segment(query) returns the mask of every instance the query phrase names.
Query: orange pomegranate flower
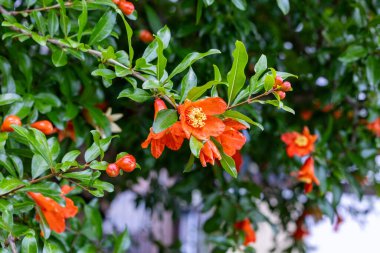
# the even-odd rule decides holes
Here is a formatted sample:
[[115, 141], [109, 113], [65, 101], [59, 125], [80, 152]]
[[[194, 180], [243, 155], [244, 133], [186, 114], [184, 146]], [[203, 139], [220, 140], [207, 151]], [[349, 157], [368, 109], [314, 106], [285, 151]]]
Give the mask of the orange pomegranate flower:
[[[178, 121], [167, 129], [159, 133], [154, 133], [151, 127], [150, 132], [146, 140], [141, 144], [142, 148], [146, 148], [151, 144], [151, 153], [156, 159], [160, 157], [166, 146], [167, 147], [172, 150], [179, 150], [183, 143], [185, 137], [185, 133], [182, 129], [181, 123]], [[159, 98], [155, 100], [154, 106], [155, 110], [154, 118], [156, 118], [157, 114], [160, 110], [167, 109], [166, 105], [165, 105], [164, 101]]]
[[242, 130], [247, 128], [247, 126], [235, 120], [228, 118], [223, 121], [225, 125], [225, 129], [222, 134], [215, 138], [222, 145], [224, 153], [225, 153], [229, 156], [233, 156], [236, 152], [236, 151], [241, 149], [245, 143], [246, 141], [246, 137], [238, 130]]
[[65, 129], [61, 130], [58, 129], [58, 139], [60, 143], [63, 139], [64, 139], [68, 137], [73, 141], [75, 142], [76, 140], [76, 136], [73, 123], [71, 122], [73, 121], [68, 121], [66, 126]]
[[298, 241], [302, 241], [303, 240], [305, 236], [309, 235], [309, 231], [305, 228], [304, 224], [297, 224], [296, 230], [294, 231], [293, 235], [292, 235], [294, 239]]
[[311, 157], [309, 157], [305, 162], [299, 171], [294, 174], [294, 176], [296, 176], [298, 180], [305, 183], [305, 193], [307, 193], [311, 192], [313, 187], [313, 183], [316, 183], [314, 184], [319, 185], [319, 181], [317, 177], [315, 176], [314, 171], [314, 159]]
[[207, 98], [193, 102], [187, 99], [182, 105], [178, 106], [178, 111], [180, 115], [180, 121], [187, 138], [188, 138], [192, 135], [200, 140], [208, 140], [211, 136], [215, 137], [220, 135], [224, 131], [225, 127], [223, 121], [215, 116], [223, 113], [227, 110], [227, 105], [223, 99], [216, 97], [211, 98]]
[[210, 163], [212, 165], [216, 164], [215, 163], [215, 159], [221, 160], [221, 156], [220, 153], [215, 145], [212, 141], [208, 140], [209, 141], [205, 142], [201, 150], [199, 155], [200, 161], [202, 166], [205, 167], [207, 166], [207, 163]]
[[367, 129], [368, 129], [374, 133], [377, 137], [380, 137], [380, 117], [379, 117], [372, 122], [367, 124]]
[[248, 244], [256, 242], [256, 234], [253, 228], [249, 219], [247, 218], [242, 221], [235, 223], [235, 228], [244, 232], [245, 234], [245, 240], [244, 245], [248, 245]]
[[286, 149], [287, 154], [289, 157], [293, 157], [294, 155], [303, 156], [310, 154], [314, 149], [314, 142], [319, 138], [315, 135], [311, 135], [309, 131], [308, 127], [304, 127], [302, 134], [297, 132], [290, 132], [282, 134], [281, 139], [287, 146]]
[[[65, 228], [65, 219], [73, 217], [77, 214], [78, 210], [74, 203], [71, 199], [64, 196], [66, 194], [70, 192], [73, 188], [67, 186], [63, 186], [61, 190], [62, 192], [61, 196], [65, 199], [66, 203], [65, 208], [52, 199], [44, 196], [40, 193], [29, 192], [27, 193], [35, 202], [40, 208], [51, 230], [56, 231], [54, 232], [60, 233], [64, 232]], [[40, 217], [36, 214], [36, 219], [40, 222]]]
[[313, 111], [309, 110], [305, 110], [301, 111], [300, 115], [303, 120], [306, 121], [310, 120], [311, 119], [313, 115]]

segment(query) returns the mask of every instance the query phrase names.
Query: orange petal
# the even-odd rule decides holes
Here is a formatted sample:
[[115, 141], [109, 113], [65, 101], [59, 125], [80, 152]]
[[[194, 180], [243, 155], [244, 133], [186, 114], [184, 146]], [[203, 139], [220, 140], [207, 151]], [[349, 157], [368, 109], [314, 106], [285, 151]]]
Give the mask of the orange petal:
[[285, 133], [281, 135], [281, 139], [284, 143], [288, 145], [291, 144], [292, 144], [299, 134], [300, 133], [294, 132], [287, 132], [289, 133]]
[[223, 133], [225, 126], [222, 120], [218, 118], [211, 116], [207, 116], [207, 120], [205, 122], [205, 126], [201, 128], [191, 128], [191, 134], [198, 139], [203, 140], [205, 140], [212, 136], [216, 137]]
[[201, 100], [195, 101], [197, 102], [192, 103], [192, 106], [197, 107], [201, 107], [203, 111], [206, 115], [216, 115], [221, 114], [225, 112], [227, 108], [227, 106], [226, 102], [222, 99], [218, 97], [213, 97], [211, 98], [206, 98]]
[[60, 233], [64, 232], [65, 228], [65, 219], [63, 215], [63, 212], [44, 212], [43, 210], [43, 213], [48, 224], [51, 230], [56, 231], [54, 232]]
[[235, 130], [242, 130], [247, 129], [247, 126], [243, 124], [238, 121], [228, 118], [223, 121], [226, 126], [227, 129], [229, 127], [234, 129]]
[[156, 159], [159, 158], [164, 150], [165, 146], [164, 142], [161, 141], [163, 140], [152, 140], [151, 145], [151, 152], [154, 158], [155, 157]]
[[72, 191], [72, 189], [73, 191], [75, 187], [71, 187], [68, 185], [63, 185], [61, 188], [61, 192], [64, 196], [65, 195]]
[[73, 201], [69, 198], [65, 197], [66, 204], [66, 208], [65, 206], [63, 214], [65, 218], [73, 217], [77, 214], [78, 210], [78, 207], [75, 206]]

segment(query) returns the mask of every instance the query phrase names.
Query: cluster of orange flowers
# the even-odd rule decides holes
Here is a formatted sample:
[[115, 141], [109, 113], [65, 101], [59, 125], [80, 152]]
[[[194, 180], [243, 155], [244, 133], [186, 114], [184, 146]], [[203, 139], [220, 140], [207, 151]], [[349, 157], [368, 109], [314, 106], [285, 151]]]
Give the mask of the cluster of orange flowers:
[[[314, 150], [314, 144], [317, 139], [317, 135], [311, 135], [309, 129], [305, 126], [302, 133], [294, 132], [290, 132], [282, 134], [281, 139], [286, 145], [286, 149], [287, 155], [291, 158], [296, 155], [301, 157], [303, 156], [310, 155]], [[319, 179], [315, 176], [314, 171], [314, 160], [312, 156], [309, 156], [299, 171], [293, 174], [300, 181], [305, 183], [305, 193], [311, 192], [313, 187], [313, 183], [319, 186]]]
[[[211, 139], [212, 136], [222, 147], [225, 154], [229, 156], [234, 156], [238, 150], [242, 148], [246, 141], [245, 136], [239, 131], [247, 128], [247, 126], [237, 121], [230, 118], [220, 119], [217, 115], [223, 114], [227, 109], [227, 105], [224, 100], [218, 97], [213, 97], [200, 100], [194, 102], [187, 100], [177, 108], [180, 117], [179, 120], [167, 129], [159, 133], [155, 133], [152, 127], [146, 140], [141, 145], [144, 149], [151, 145], [151, 153], [155, 158], [159, 158], [166, 147], [172, 150], [179, 150], [183, 143], [184, 139], [188, 139], [192, 136], [204, 143], [200, 152], [199, 157], [202, 166], [206, 167], [208, 163], [214, 165], [216, 160], [221, 160], [221, 153]], [[155, 118], [160, 110], [167, 109], [163, 100], [157, 98], [154, 103], [155, 113]]]
[[[64, 232], [66, 226], [65, 223], [65, 219], [73, 217], [77, 214], [78, 210], [77, 206], [75, 206], [73, 201], [69, 198], [65, 197], [65, 195], [72, 191], [74, 188], [67, 185], [63, 185], [61, 189], [61, 195], [65, 200], [67, 206], [62, 206], [51, 198], [43, 196], [41, 193], [28, 192], [28, 195], [34, 200], [36, 204], [40, 209], [43, 215], [51, 230], [55, 231], [56, 233], [60, 233]], [[40, 222], [41, 218], [37, 213], [36, 220]]]
[[379, 117], [372, 122], [367, 124], [367, 129], [371, 131], [378, 137], [380, 137], [380, 117]]
[[243, 220], [234, 224], [236, 229], [244, 232], [245, 236], [245, 238], [244, 245], [248, 245], [248, 244], [256, 242], [256, 234], [249, 219], [247, 218]]

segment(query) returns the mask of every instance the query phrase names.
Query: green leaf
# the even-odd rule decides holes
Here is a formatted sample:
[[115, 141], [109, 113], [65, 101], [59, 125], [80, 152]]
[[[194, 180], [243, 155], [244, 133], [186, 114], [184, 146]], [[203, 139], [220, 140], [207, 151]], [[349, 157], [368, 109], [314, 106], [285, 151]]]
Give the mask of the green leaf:
[[66, 65], [67, 63], [67, 56], [64, 50], [60, 49], [57, 49], [53, 51], [52, 57], [52, 61], [55, 67], [61, 67]]
[[111, 33], [115, 24], [116, 20], [116, 14], [112, 11], [108, 11], [101, 17], [99, 21], [95, 26], [91, 34], [89, 41], [89, 45], [94, 45], [92, 44], [98, 43], [108, 37]]
[[182, 72], [192, 65], [194, 62], [199, 60], [207, 56], [220, 53], [220, 51], [215, 49], [210, 49], [210, 50], [204, 53], [202, 53], [194, 52], [187, 55], [182, 61], [172, 72], [168, 77], [165, 82], [172, 79], [174, 76]]
[[32, 39], [40, 45], [42, 46], [46, 46], [47, 38], [39, 35], [36, 33], [32, 33]]
[[38, 248], [36, 239], [34, 235], [27, 235], [23, 238], [21, 246], [21, 252], [24, 253], [38, 253]]
[[222, 77], [219, 69], [218, 66], [214, 65], [213, 64], [214, 74], [214, 80], [219, 81], [223, 80], [222, 79]]
[[139, 88], [134, 89], [132, 88], [128, 88], [122, 91], [121, 91], [118, 97], [119, 98], [121, 98], [126, 97], [131, 99], [136, 102], [140, 103], [144, 102], [152, 97], [151, 94], [144, 90]]
[[57, 32], [58, 32], [59, 28], [59, 20], [57, 14], [55, 10], [50, 10], [48, 13], [48, 30], [51, 37], [54, 37]]
[[187, 99], [194, 101], [195, 100], [202, 96], [205, 92], [214, 86], [223, 82], [218, 81], [210, 81], [205, 84], [201, 86], [197, 87], [194, 87], [188, 92]]
[[[145, 59], [147, 63], [151, 62], [153, 60], [157, 57], [157, 53], [156, 53], [158, 45], [158, 43], [156, 39], [153, 42], [148, 45], [148, 46], [145, 50], [142, 57], [143, 58]], [[163, 43], [163, 46], [165, 50], [168, 46], [171, 38], [171, 34], [169, 28], [166, 26], [162, 27], [157, 33], [156, 37], [159, 37]]]
[[0, 165], [6, 169], [8, 173], [14, 177], [18, 177], [17, 176], [16, 172], [12, 163], [8, 157], [5, 153], [0, 153]]
[[128, 42], [129, 54], [129, 61], [132, 66], [132, 64], [134, 56], [134, 51], [132, 45], [132, 41], [133, 31], [132, 29], [126, 20], [123, 13], [119, 10], [121, 9], [117, 9], [117, 12], [121, 17], [124, 23], [126, 29]]
[[195, 157], [199, 158], [199, 155], [202, 148], [204, 144], [199, 140], [193, 136], [191, 136], [190, 139], [189, 143], [190, 149], [192, 153]]
[[289, 0], [277, 0], [277, 4], [280, 9], [284, 15], [287, 15], [289, 13], [290, 7]]
[[146, 4], [145, 6], [144, 4], [145, 13], [149, 24], [153, 32], [155, 33], [162, 27], [162, 23], [159, 17], [156, 12], [150, 5]]
[[177, 111], [173, 109], [166, 109], [159, 111], [157, 114], [157, 116], [153, 123], [153, 132], [155, 133], [159, 133], [163, 131], [171, 126], [178, 121], [178, 118]]
[[107, 79], [111, 79], [111, 80], [115, 78], [116, 78], [116, 74], [111, 70], [109, 69], [104, 68], [100, 69], [97, 69], [91, 72], [91, 75], [94, 76], [100, 76]]
[[38, 177], [44, 173], [45, 171], [49, 170], [49, 166], [46, 162], [43, 157], [37, 154], [35, 154], [32, 159], [31, 168], [32, 178], [34, 179]]
[[33, 11], [30, 15], [34, 20], [36, 24], [38, 31], [43, 35], [45, 35], [46, 31], [46, 21], [42, 15], [41, 12], [35, 11]]
[[235, 161], [231, 157], [227, 155], [223, 152], [221, 152], [222, 160], [221, 158], [220, 162], [224, 170], [233, 177], [236, 178], [237, 178], [237, 171], [235, 165]]
[[67, 17], [66, 12], [65, 4], [63, 0], [57, 0], [60, 6], [60, 26], [65, 38], [67, 38], [68, 35], [70, 30], [70, 19]]
[[82, 0], [82, 12], [79, 17], [78, 20], [78, 27], [77, 40], [80, 41], [82, 36], [82, 34], [87, 23], [87, 15], [88, 17], [87, 10], [87, 4], [86, 0]]
[[266, 56], [262, 54], [257, 62], [254, 67], [255, 74], [256, 73], [263, 73], [267, 68], [267, 60]]
[[242, 120], [248, 123], [258, 127], [262, 130], [264, 130], [263, 126], [259, 123], [252, 120], [252, 119], [245, 115], [237, 111], [227, 110], [223, 115], [227, 117], [235, 119]]
[[161, 79], [164, 74], [165, 68], [166, 68], [167, 60], [163, 53], [164, 48], [163, 47], [163, 43], [159, 37], [156, 37], [158, 45], [157, 50], [157, 68], [156, 75], [158, 80], [162, 80]]
[[378, 84], [380, 83], [380, 58], [376, 58], [375, 56], [370, 56], [367, 58], [366, 65], [366, 73], [367, 79], [370, 85], [374, 87]]
[[346, 50], [338, 59], [340, 61], [344, 63], [350, 63], [358, 60], [365, 57], [367, 54], [367, 49], [360, 45], [350, 45]]
[[181, 98], [180, 103], [184, 103], [183, 102], [188, 95], [189, 91], [193, 88], [197, 86], [197, 77], [195, 73], [191, 67], [190, 67], [188, 72], [184, 77], [181, 82], [181, 91], [180, 96]]
[[115, 238], [114, 249], [113, 253], [123, 253], [127, 251], [131, 244], [130, 238], [129, 235], [127, 227], [124, 231]]
[[101, 240], [103, 235], [102, 224], [102, 218], [100, 213], [97, 207], [89, 206], [91, 205], [86, 205], [84, 208], [84, 214], [86, 218], [84, 222], [82, 230], [82, 234], [89, 238], [91, 240], [95, 241], [99, 241]]
[[274, 85], [275, 81], [275, 80], [272, 75], [266, 75], [264, 81], [264, 87], [265, 91], [268, 91], [272, 89]]
[[95, 160], [91, 162], [90, 167], [91, 168], [95, 170], [106, 170], [106, 169], [108, 165], [108, 163], [104, 161], [102, 161], [100, 162]]
[[63, 158], [62, 159], [62, 163], [69, 161], [72, 162], [70, 161], [75, 161], [76, 159], [81, 153], [79, 150], [73, 150], [65, 154]]
[[213, 4], [215, 0], [203, 0], [204, 4], [207, 6], [209, 6]]
[[6, 93], [4, 94], [0, 94], [0, 106], [11, 104], [18, 101], [21, 101], [22, 99], [18, 94], [12, 93]]
[[188, 161], [185, 166], [183, 173], [186, 173], [191, 171], [194, 166], [195, 156], [192, 154], [191, 153]]
[[245, 72], [244, 71], [246, 66], [248, 62], [248, 55], [246, 51], [246, 49], [244, 45], [241, 41], [236, 41], [235, 45], [236, 47], [233, 53], [234, 60], [231, 69], [227, 75], [228, 89], [228, 104], [232, 103], [234, 98], [235, 98], [242, 88], [246, 80]]
[[239, 9], [243, 11], [246, 10], [247, 6], [247, 4], [245, 0], [232, 0], [232, 3]]
[[13, 190], [19, 186], [24, 184], [23, 182], [16, 178], [4, 178], [0, 180], [0, 195], [7, 193]]

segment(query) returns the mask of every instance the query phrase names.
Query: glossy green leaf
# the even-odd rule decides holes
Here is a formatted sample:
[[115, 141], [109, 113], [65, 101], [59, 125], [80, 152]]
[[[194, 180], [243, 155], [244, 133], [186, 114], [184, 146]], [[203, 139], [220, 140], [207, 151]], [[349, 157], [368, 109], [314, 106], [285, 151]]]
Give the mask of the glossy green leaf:
[[367, 49], [360, 45], [350, 45], [343, 54], [338, 58], [339, 60], [340, 61], [344, 63], [350, 63], [358, 60], [365, 57], [367, 54]]
[[204, 144], [199, 140], [193, 136], [191, 136], [190, 139], [189, 143], [190, 149], [192, 153], [195, 157], [199, 158], [199, 155], [202, 148]]
[[138, 88], [135, 89], [131, 88], [127, 88], [120, 92], [118, 98], [122, 98], [124, 97], [132, 99], [133, 101], [141, 103], [144, 102], [152, 97], [148, 92], [142, 89]]
[[197, 77], [195, 73], [191, 67], [190, 67], [188, 72], [184, 77], [181, 82], [181, 91], [180, 95], [181, 99], [180, 103], [184, 103], [183, 102], [188, 95], [189, 91], [193, 88], [197, 86]]
[[0, 106], [11, 104], [18, 101], [21, 101], [22, 99], [20, 95], [13, 93], [6, 93], [4, 94], [0, 94]]
[[82, 12], [79, 17], [78, 20], [78, 30], [77, 37], [78, 41], [80, 41], [85, 27], [87, 23], [87, 15], [88, 17], [87, 10], [87, 2], [86, 0], [82, 0]]
[[116, 14], [112, 11], [108, 11], [101, 17], [99, 21], [95, 26], [92, 32], [89, 40], [89, 44], [92, 45], [96, 43], [98, 43], [108, 37], [111, 33], [116, 22]]
[[21, 246], [21, 252], [24, 253], [38, 253], [38, 248], [36, 239], [34, 235], [27, 235], [23, 238]]
[[228, 104], [231, 104], [235, 98], [242, 88], [246, 80], [245, 72], [245, 66], [247, 65], [248, 61], [248, 55], [246, 51], [246, 49], [243, 43], [239, 41], [236, 41], [235, 46], [236, 46], [234, 51], [233, 52], [233, 59], [234, 57], [233, 63], [231, 69], [227, 75], [228, 89]]
[[369, 56], [367, 59], [366, 64], [366, 73], [367, 79], [370, 84], [370, 85], [374, 87], [380, 83], [380, 58], [378, 57], [373, 56]]
[[232, 0], [232, 2], [238, 9], [243, 11], [246, 10], [247, 6], [247, 4], [246, 0]]
[[210, 50], [204, 53], [202, 53], [194, 52], [187, 55], [181, 62], [172, 72], [167, 79], [168, 80], [172, 79], [174, 76], [182, 72], [192, 65], [194, 62], [199, 60], [207, 56], [220, 53], [220, 51], [215, 49], [210, 49]]
[[61, 67], [66, 65], [67, 63], [67, 56], [65, 51], [60, 49], [57, 49], [53, 51], [52, 57], [52, 61], [55, 67]]
[[165, 130], [171, 126], [178, 121], [178, 118], [177, 111], [172, 109], [165, 109], [158, 112], [156, 117], [153, 123], [153, 130], [155, 133], [159, 133]]
[[277, 0], [277, 4], [280, 9], [284, 15], [287, 15], [289, 13], [290, 7], [289, 0]]
[[124, 231], [115, 238], [114, 249], [113, 253], [122, 253], [126, 252], [129, 248], [131, 244], [131, 241], [129, 235], [127, 227]]

